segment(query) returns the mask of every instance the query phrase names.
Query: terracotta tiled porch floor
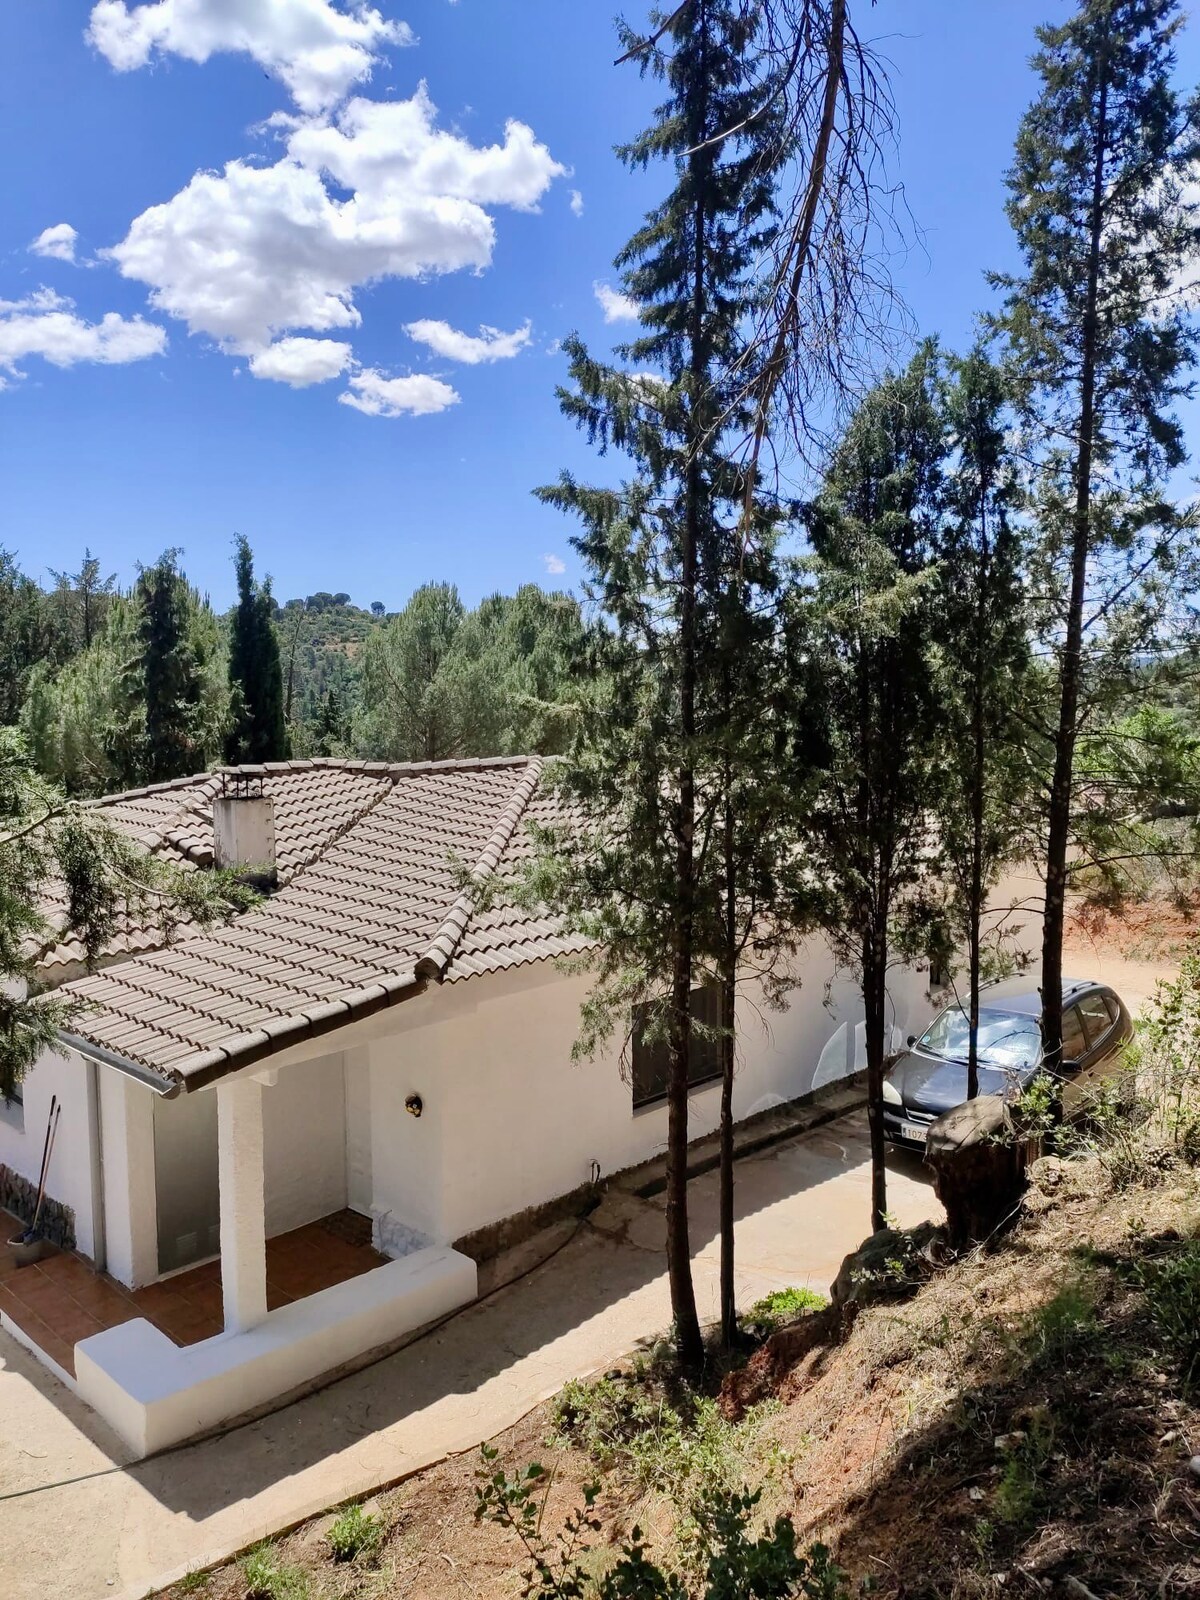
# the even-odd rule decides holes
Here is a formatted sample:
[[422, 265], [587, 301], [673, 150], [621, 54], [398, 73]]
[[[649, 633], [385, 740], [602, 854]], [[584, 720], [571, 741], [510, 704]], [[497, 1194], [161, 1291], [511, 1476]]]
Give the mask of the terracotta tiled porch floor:
[[[7, 1241], [21, 1230], [20, 1222], [0, 1211], [0, 1309], [58, 1365], [73, 1374], [75, 1342], [137, 1316], [143, 1316], [179, 1345], [193, 1344], [223, 1331], [220, 1261], [210, 1262], [139, 1290], [130, 1291], [74, 1253], [54, 1251], [35, 1264], [18, 1268]], [[269, 1311], [371, 1270], [387, 1261], [369, 1244], [370, 1222], [356, 1213], [343, 1211], [269, 1240], [266, 1247], [267, 1298]]]

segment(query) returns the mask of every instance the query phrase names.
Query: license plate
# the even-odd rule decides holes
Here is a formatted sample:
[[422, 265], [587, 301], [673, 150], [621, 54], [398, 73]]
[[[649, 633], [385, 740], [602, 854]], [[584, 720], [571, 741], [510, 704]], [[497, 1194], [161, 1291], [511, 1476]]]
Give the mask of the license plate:
[[901, 1122], [901, 1136], [908, 1140], [923, 1143], [927, 1141], [928, 1128], [924, 1125], [920, 1125], [907, 1122]]

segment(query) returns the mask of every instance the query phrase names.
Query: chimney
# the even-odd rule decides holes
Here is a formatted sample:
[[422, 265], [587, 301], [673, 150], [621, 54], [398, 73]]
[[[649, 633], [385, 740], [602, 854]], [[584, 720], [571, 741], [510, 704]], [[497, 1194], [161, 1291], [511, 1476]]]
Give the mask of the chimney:
[[263, 790], [263, 767], [243, 766], [221, 772], [221, 789], [213, 801], [214, 863], [218, 869], [231, 871], [257, 888], [271, 888], [276, 882], [276, 851], [273, 798]]

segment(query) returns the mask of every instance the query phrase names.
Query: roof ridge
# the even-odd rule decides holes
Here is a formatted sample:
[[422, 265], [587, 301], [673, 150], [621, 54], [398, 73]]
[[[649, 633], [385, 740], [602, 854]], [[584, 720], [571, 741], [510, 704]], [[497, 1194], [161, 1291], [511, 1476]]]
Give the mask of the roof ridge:
[[541, 758], [535, 756], [526, 758], [528, 770], [515, 786], [489, 839], [471, 873], [471, 885], [459, 893], [426, 952], [413, 965], [417, 979], [434, 978], [440, 982], [457, 948], [474, 909], [476, 890], [496, 869], [538, 785], [542, 770]]
[[192, 774], [85, 799], [82, 803], [89, 807], [98, 808], [177, 790], [203, 787], [224, 775], [251, 771], [256, 774], [323, 769], [397, 777], [444, 771], [471, 771], [527, 765], [541, 760], [535, 753], [504, 756], [485, 756], [394, 762], [345, 757], [312, 757], [262, 763], [224, 764]]

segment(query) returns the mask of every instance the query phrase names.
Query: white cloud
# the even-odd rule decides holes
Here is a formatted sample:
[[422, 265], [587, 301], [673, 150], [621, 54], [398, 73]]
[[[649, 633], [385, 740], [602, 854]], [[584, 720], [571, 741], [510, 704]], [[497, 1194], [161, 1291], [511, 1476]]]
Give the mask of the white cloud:
[[496, 230], [487, 206], [531, 210], [563, 168], [523, 123], [508, 122], [503, 143], [482, 147], [436, 127], [436, 110], [423, 83], [410, 100], [381, 102], [353, 99], [330, 122], [292, 122], [284, 158], [267, 168], [232, 160], [221, 173], [199, 172], [175, 197], [140, 214], [110, 255], [125, 276], [149, 284], [151, 303], [235, 353], [254, 353], [288, 330], [351, 328], [362, 320], [353, 298], [356, 287], [390, 277], [412, 278], [488, 266]]
[[560, 576], [566, 572], [566, 566], [563, 560], [553, 553], [546, 553], [543, 557], [546, 573], [552, 576]]
[[584, 210], [584, 201], [581, 191], [573, 188], [570, 192], [569, 203], [570, 209], [576, 217], [582, 217]]
[[0, 300], [0, 314], [31, 311], [44, 312], [72, 308], [74, 302], [44, 285], [18, 300]]
[[593, 284], [595, 297], [603, 312], [606, 323], [637, 319], [639, 315], [639, 307], [632, 298], [614, 289], [606, 283], [598, 281]]
[[366, 369], [353, 375], [349, 381], [350, 387], [339, 396], [339, 401], [371, 416], [393, 418], [405, 415], [425, 415], [438, 413], [457, 403], [460, 397], [450, 385], [441, 380], [425, 374], [397, 377], [390, 377], [376, 369]]
[[527, 346], [531, 336], [531, 324], [528, 320], [519, 328], [510, 333], [482, 324], [477, 337], [457, 330], [445, 321], [422, 319], [406, 325], [405, 330], [412, 339], [425, 345], [444, 358], [472, 365], [510, 359]]
[[43, 289], [21, 301], [0, 301], [0, 371], [11, 377], [24, 376], [17, 363], [35, 355], [58, 367], [68, 368], [80, 363], [103, 364], [125, 364], [163, 353], [166, 346], [165, 329], [140, 317], [128, 318], [109, 312], [97, 323], [89, 323], [75, 313], [72, 302]]
[[339, 185], [370, 195], [381, 203], [415, 195], [463, 205], [504, 205], [532, 212], [553, 179], [567, 172], [525, 124], [511, 119], [506, 123], [504, 143], [477, 148], [460, 136], [434, 128], [437, 112], [423, 81], [410, 100], [378, 102], [358, 97], [348, 103], [333, 121], [311, 121], [298, 125], [289, 142], [289, 153], [307, 168], [327, 172]]
[[75, 261], [75, 246], [78, 235], [76, 229], [68, 223], [64, 222], [45, 228], [29, 247], [31, 252], [40, 256], [72, 263]]
[[346, 343], [332, 340], [294, 336], [282, 339], [251, 356], [249, 364], [251, 373], [258, 378], [284, 382], [295, 389], [325, 382], [341, 375], [353, 361], [352, 347]]
[[353, 4], [345, 11], [330, 0], [158, 0], [131, 7], [122, 0], [98, 0], [91, 13], [86, 39], [120, 72], [145, 67], [156, 54], [174, 54], [200, 64], [219, 52], [244, 53], [283, 81], [298, 106], [307, 113], [322, 113], [344, 98], [353, 86], [369, 77], [385, 46], [413, 44], [413, 33], [406, 23], [386, 20], [378, 10], [365, 4]]

